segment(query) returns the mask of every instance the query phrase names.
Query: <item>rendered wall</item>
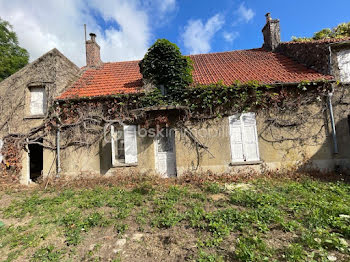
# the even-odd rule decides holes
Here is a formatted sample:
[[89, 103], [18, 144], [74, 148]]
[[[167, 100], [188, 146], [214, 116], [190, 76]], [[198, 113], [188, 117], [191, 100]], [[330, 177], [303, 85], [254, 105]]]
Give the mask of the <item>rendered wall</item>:
[[116, 172], [127, 172], [132, 171], [146, 173], [153, 173], [155, 168], [154, 161], [154, 149], [153, 138], [143, 137], [137, 136], [138, 164], [129, 166], [112, 166], [112, 156], [111, 143], [107, 142], [103, 139], [97, 143], [89, 147], [72, 147], [62, 150], [61, 159], [61, 163], [62, 175], [72, 176], [83, 175], [112, 175]]
[[[219, 173], [228, 172], [250, 168], [260, 171], [266, 168], [275, 169], [292, 168], [305, 169], [314, 168], [324, 170], [333, 170], [338, 166], [344, 169], [350, 167], [350, 134], [347, 117], [350, 112], [350, 108], [338, 103], [341, 96], [349, 97], [348, 93], [343, 93], [344, 88], [340, 87], [336, 91], [334, 97], [334, 107], [339, 153], [333, 154], [333, 143], [328, 109], [321, 114], [320, 118], [306, 123], [296, 129], [292, 127], [268, 129], [269, 117], [265, 112], [257, 113], [256, 117], [259, 140], [259, 149], [261, 162], [253, 165], [236, 165], [231, 162], [231, 155], [229, 131], [229, 122], [227, 117], [186, 124], [201, 143], [208, 147], [208, 152], [200, 148], [198, 156], [195, 146], [186, 135], [176, 128], [175, 144], [177, 171], [179, 176], [188, 171], [204, 171], [209, 170]], [[67, 174], [74, 175], [92, 173], [96, 174], [111, 175], [115, 172], [122, 172], [137, 171], [151, 173], [155, 173], [155, 155], [153, 138], [138, 136], [138, 165], [133, 167], [111, 167], [111, 143], [101, 142], [89, 148], [74, 149], [70, 148], [62, 152], [62, 171]], [[292, 134], [299, 135], [306, 134], [306, 138], [310, 135], [308, 139], [299, 142], [286, 139], [282, 141], [270, 142], [278, 137], [290, 138]], [[326, 100], [318, 104], [308, 106], [307, 110], [316, 113], [325, 106]], [[307, 108], [300, 108], [298, 112], [292, 112], [296, 115]], [[315, 133], [318, 137], [312, 137]]]

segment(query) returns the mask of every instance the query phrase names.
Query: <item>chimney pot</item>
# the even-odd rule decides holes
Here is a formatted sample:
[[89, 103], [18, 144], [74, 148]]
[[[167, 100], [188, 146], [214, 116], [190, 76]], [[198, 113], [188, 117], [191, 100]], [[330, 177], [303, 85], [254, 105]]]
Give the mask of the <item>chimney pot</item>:
[[97, 67], [101, 65], [102, 63], [101, 59], [100, 58], [100, 47], [96, 42], [96, 34], [92, 33], [88, 34], [90, 35], [91, 39], [86, 41], [86, 63], [88, 67]]
[[279, 20], [277, 19], [273, 19], [272, 20], [270, 12], [265, 15], [266, 19], [266, 23], [263, 29], [262, 29], [264, 40], [263, 48], [268, 49], [268, 50], [273, 51], [279, 46], [280, 42], [280, 29]]
[[95, 42], [96, 36], [96, 34], [92, 33], [89, 34], [91, 38], [92, 43], [93, 42]]

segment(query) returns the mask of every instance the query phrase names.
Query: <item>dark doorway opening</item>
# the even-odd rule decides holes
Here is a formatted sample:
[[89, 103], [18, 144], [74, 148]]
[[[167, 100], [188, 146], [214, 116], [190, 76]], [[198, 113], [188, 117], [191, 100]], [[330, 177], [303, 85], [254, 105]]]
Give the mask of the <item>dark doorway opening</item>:
[[[30, 179], [35, 183], [42, 174], [43, 166], [43, 146], [38, 144], [30, 144], [29, 147], [30, 170]], [[40, 143], [44, 142], [42, 140], [42, 139], [37, 141]]]

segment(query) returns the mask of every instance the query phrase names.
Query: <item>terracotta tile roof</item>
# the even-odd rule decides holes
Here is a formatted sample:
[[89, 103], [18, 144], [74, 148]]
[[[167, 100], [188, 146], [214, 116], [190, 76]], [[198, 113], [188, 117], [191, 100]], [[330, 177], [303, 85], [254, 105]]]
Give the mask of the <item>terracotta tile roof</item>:
[[[194, 63], [194, 69], [193, 73], [194, 83], [201, 84], [207, 84], [216, 83], [220, 81], [227, 85], [231, 84], [235, 81], [246, 82], [254, 80], [267, 84], [282, 83], [293, 83], [303, 81], [315, 81], [323, 79], [331, 80], [333, 76], [321, 74], [300, 64], [281, 54], [267, 51], [263, 49], [246, 50], [196, 55], [190, 56]], [[139, 92], [142, 86], [142, 76], [139, 71], [138, 61], [131, 61], [127, 62], [104, 63], [100, 69], [86, 69], [77, 81], [59, 97], [59, 99], [76, 98], [113, 95], [114, 94]]]
[[142, 76], [139, 71], [138, 61], [129, 61], [127, 62], [104, 63], [102, 67], [97, 69], [93, 68], [83, 68], [83, 72], [79, 79], [59, 97], [59, 99], [72, 98], [102, 96], [104, 96], [121, 93], [133, 93], [137, 92], [138, 88], [142, 86]]
[[189, 56], [194, 61], [194, 70], [193, 75], [195, 83], [206, 84], [215, 83], [221, 80], [227, 85], [231, 84], [237, 80], [243, 83], [254, 80], [267, 84], [282, 83], [290, 83], [299, 82], [305, 80], [313, 81], [323, 79], [332, 79], [332, 77], [320, 74], [315, 71], [304, 66], [281, 54], [267, 51], [264, 49], [253, 49], [247, 50]]

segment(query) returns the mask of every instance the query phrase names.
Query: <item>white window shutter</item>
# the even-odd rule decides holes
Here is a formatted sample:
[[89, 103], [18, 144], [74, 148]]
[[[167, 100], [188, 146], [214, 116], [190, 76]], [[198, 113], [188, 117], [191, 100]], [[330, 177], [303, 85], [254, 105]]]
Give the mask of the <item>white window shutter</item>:
[[243, 134], [242, 126], [243, 126], [241, 122], [240, 115], [234, 115], [229, 117], [229, 122], [231, 150], [231, 156], [232, 162], [239, 162], [244, 161], [243, 141], [242, 132]]
[[117, 163], [116, 162], [115, 151], [116, 153], [115, 144], [115, 139], [116, 135], [115, 133], [115, 129], [113, 125], [111, 125], [111, 129], [110, 133], [111, 137], [111, 150], [112, 164], [114, 167]]
[[243, 123], [243, 127], [244, 133], [243, 131], [244, 151], [245, 161], [260, 161], [259, 154], [258, 140], [256, 124], [255, 113], [243, 113], [241, 117], [241, 119]]
[[124, 137], [125, 157], [125, 163], [128, 164], [137, 163], [137, 126], [133, 125], [125, 125], [123, 127], [124, 133]]
[[3, 146], [3, 141], [4, 140], [0, 139], [0, 165], [3, 159], [3, 155], [2, 157], [1, 151]]
[[30, 109], [31, 115], [42, 115], [46, 113], [46, 99], [45, 88], [41, 87], [33, 87], [31, 88], [30, 89]]

